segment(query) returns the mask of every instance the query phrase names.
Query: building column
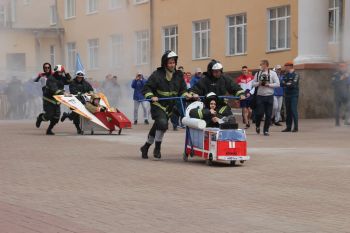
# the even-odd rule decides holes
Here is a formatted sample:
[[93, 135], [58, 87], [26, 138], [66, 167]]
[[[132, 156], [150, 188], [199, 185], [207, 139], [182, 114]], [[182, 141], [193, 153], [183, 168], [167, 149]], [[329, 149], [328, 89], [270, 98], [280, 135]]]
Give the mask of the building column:
[[349, 44], [350, 36], [350, 0], [345, 0], [344, 3], [344, 14], [343, 33], [343, 59], [346, 61], [350, 61], [350, 42]]
[[317, 64], [330, 63], [331, 61], [328, 55], [328, 18], [329, 0], [298, 0], [298, 15], [299, 13], [298, 22], [298, 57], [294, 61], [295, 64]]

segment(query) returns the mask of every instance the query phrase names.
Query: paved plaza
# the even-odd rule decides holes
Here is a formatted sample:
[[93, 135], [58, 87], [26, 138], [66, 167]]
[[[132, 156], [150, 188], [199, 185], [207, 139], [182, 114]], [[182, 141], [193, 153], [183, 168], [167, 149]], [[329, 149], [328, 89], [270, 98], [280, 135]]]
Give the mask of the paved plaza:
[[191, 159], [187, 162], [182, 161], [182, 152], [184, 145], [184, 130], [167, 132], [162, 148], [162, 161], [144, 160], [140, 158], [139, 148], [144, 142], [149, 126], [139, 125], [118, 135], [75, 135], [74, 125], [67, 121], [54, 129], [55, 136], [43, 135], [47, 126], [44, 122], [41, 129], [35, 129], [33, 121], [0, 121], [0, 233], [104, 233], [127, 232], [164, 232], [168, 233], [181, 232], [187, 233], [220, 232], [350, 232], [350, 126], [334, 127], [334, 120], [300, 120], [300, 133], [281, 133], [282, 127], [272, 126], [270, 137], [255, 135], [253, 127], [247, 131], [248, 143], [248, 153], [252, 158], [247, 163], [233, 167], [226, 164], [216, 164], [209, 168], [202, 159]]

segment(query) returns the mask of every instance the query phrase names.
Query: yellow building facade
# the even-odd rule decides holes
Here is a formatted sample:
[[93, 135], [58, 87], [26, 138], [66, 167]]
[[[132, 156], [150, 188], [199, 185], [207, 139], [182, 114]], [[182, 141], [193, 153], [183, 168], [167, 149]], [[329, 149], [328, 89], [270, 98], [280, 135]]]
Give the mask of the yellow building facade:
[[[201, 67], [204, 71], [210, 59], [216, 59], [222, 62], [226, 71], [239, 71], [242, 65], [246, 65], [250, 68], [257, 69], [261, 59], [268, 59], [272, 66], [298, 58], [299, 17], [298, 0], [268, 0], [264, 1], [222, 0], [218, 1], [208, 0], [60, 0], [41, 1], [37, 0], [21, 1], [1, 0], [0, 5], [5, 5], [7, 22], [1, 26], [2, 54], [26, 52], [26, 71], [32, 71], [39, 68], [44, 61], [64, 64], [71, 70], [75, 71], [75, 57], [78, 52], [88, 74], [97, 79], [102, 79], [108, 73], [117, 74], [121, 81], [126, 81], [137, 72], [142, 72], [148, 75], [159, 65], [162, 53], [167, 49], [175, 50], [179, 55], [179, 65], [184, 66], [186, 71], [193, 72], [196, 67]], [[329, 15], [324, 14], [324, 18], [329, 20], [328, 25], [329, 42], [326, 46], [331, 60], [340, 60], [340, 30], [338, 26], [347, 1], [321, 0], [328, 5]], [[6, 58], [1, 58], [0, 69], [6, 70]], [[343, 2], [342, 6], [334, 4], [330, 2]], [[334, 13], [333, 21], [330, 13]]]

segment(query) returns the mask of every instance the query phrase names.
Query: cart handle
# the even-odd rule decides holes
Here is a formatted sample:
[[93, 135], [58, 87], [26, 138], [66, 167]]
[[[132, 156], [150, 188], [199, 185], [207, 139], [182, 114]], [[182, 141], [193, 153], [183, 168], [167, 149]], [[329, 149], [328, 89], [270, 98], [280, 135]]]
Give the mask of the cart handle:
[[[164, 98], [158, 98], [159, 101], [165, 100], [169, 100], [186, 99], [186, 97], [166, 97]], [[218, 98], [231, 99], [240, 99], [240, 97], [232, 96], [218, 96]], [[144, 100], [139, 100], [139, 102], [147, 101], [151, 101], [151, 99], [142, 99]], [[206, 97], [204, 96], [199, 96], [200, 99], [204, 99]]]

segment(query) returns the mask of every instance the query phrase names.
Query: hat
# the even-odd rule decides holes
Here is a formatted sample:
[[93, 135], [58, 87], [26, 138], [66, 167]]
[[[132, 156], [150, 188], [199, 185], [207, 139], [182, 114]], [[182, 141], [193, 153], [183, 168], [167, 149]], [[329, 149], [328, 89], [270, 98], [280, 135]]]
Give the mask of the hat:
[[202, 71], [200, 67], [198, 67], [195, 69], [195, 73], [202, 73]]
[[293, 66], [294, 65], [293, 62], [287, 62], [283, 65], [286, 66]]
[[221, 63], [217, 62], [217, 63], [213, 65], [212, 70], [219, 70], [223, 69], [223, 67]]
[[85, 74], [83, 71], [79, 70], [76, 72], [76, 76], [83, 76], [84, 78]]

